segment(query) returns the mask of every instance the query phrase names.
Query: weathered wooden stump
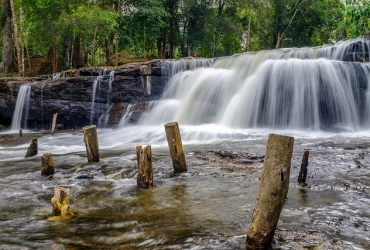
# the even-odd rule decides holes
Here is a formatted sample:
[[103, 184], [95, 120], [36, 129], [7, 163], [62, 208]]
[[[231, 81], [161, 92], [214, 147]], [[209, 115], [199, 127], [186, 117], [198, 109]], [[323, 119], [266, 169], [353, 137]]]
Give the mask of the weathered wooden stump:
[[309, 150], [305, 150], [304, 154], [303, 154], [301, 166], [298, 177], [298, 182], [304, 184], [306, 182], [307, 172], [308, 160], [309, 154]]
[[58, 113], [55, 113], [53, 116], [52, 123], [51, 134], [54, 135], [56, 123], [56, 121]]
[[153, 176], [152, 161], [152, 157], [151, 146], [146, 146], [143, 151], [142, 146], [138, 146], [136, 147], [137, 159], [138, 166], [137, 183], [138, 187], [147, 188], [151, 186], [153, 186]]
[[33, 138], [31, 143], [27, 150], [25, 157], [25, 158], [30, 157], [36, 155], [37, 155], [38, 151], [38, 142], [37, 138]]
[[290, 137], [273, 134], [270, 134], [268, 139], [263, 167], [260, 180], [259, 189], [252, 217], [252, 221], [249, 228], [245, 244], [247, 249], [268, 249], [272, 243], [273, 237], [279, 218], [289, 187], [289, 179], [294, 138]]
[[59, 215], [68, 213], [69, 209], [70, 201], [70, 189], [57, 186], [54, 189], [54, 196], [51, 200], [51, 203], [53, 207], [52, 211], [54, 215]]
[[54, 164], [52, 156], [52, 154], [48, 153], [46, 154], [44, 154], [41, 158], [41, 171], [42, 175], [47, 175], [45, 176], [53, 175], [55, 172]]
[[186, 163], [185, 156], [182, 145], [181, 137], [178, 124], [177, 122], [173, 122], [171, 123], [165, 124], [165, 128], [167, 140], [174, 170], [175, 173], [178, 173], [187, 172], [187, 167]]
[[23, 137], [23, 132], [21, 128], [19, 131], [19, 137]]
[[92, 126], [87, 126], [83, 128], [84, 136], [84, 141], [86, 146], [86, 150], [87, 154], [88, 162], [99, 162], [99, 148], [98, 141], [97, 130], [95, 125], [90, 125]]

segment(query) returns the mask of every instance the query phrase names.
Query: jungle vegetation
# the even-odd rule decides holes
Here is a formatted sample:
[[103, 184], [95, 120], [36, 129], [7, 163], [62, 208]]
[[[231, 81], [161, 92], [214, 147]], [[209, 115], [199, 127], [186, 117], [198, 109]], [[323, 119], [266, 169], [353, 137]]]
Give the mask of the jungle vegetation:
[[337, 41], [368, 35], [370, 30], [370, 0], [192, 0], [1, 0], [0, 18], [1, 22], [0, 73], [16, 72], [21, 75], [38, 71], [32, 68], [32, 61], [36, 58], [47, 58], [52, 72], [88, 66], [107, 65], [115, 66], [136, 59], [146, 60], [154, 58], [207, 57], [219, 57], [247, 51], [252, 51], [290, 47], [317, 46], [333, 43]]

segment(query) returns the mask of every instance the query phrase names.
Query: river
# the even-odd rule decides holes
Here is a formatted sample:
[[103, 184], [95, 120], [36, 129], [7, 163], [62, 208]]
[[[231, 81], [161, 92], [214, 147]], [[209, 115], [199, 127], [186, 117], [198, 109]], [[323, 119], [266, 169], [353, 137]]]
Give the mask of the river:
[[[368, 208], [370, 197], [369, 132], [347, 133], [307, 133], [300, 131], [231, 130], [213, 125], [205, 126], [180, 126], [188, 167], [188, 173], [174, 175], [165, 138], [164, 127], [140, 127], [136, 126], [113, 129], [98, 130], [101, 153], [101, 162], [88, 164], [81, 131], [52, 134], [26, 131], [23, 138], [9, 132], [1, 134], [0, 210], [0, 249], [211, 249], [244, 249], [244, 243], [255, 201], [268, 133], [273, 132], [295, 137], [288, 198], [284, 206], [274, 238], [273, 248], [279, 249], [370, 249], [370, 212]], [[135, 145], [152, 145], [154, 176], [154, 187], [150, 189], [139, 189], [136, 185], [136, 175], [137, 169]], [[71, 188], [71, 216], [54, 217], [51, 213], [51, 200], [55, 185]], [[40, 175], [40, 156], [46, 153], [52, 153], [57, 172], [51, 180]], [[304, 149], [310, 150], [307, 187], [302, 187], [296, 182]], [[32, 137], [38, 137], [39, 155], [29, 158], [23, 158]], [[193, 140], [195, 132], [200, 137], [208, 139]], [[93, 179], [78, 179], [87, 176]]]

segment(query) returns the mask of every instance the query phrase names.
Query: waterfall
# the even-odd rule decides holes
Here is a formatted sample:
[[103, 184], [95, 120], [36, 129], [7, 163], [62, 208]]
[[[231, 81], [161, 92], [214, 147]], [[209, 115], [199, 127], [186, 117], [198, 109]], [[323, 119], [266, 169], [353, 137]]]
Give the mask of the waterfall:
[[108, 97], [108, 104], [111, 104], [112, 102], [112, 84], [114, 80], [114, 78], [115, 72], [113, 71], [111, 71], [109, 75], [109, 82]]
[[66, 78], [65, 77], [67, 76], [67, 72], [63, 72], [59, 73], [55, 73], [52, 75], [52, 79]]
[[213, 124], [238, 129], [258, 128], [279, 129], [339, 131], [353, 131], [367, 128], [369, 124], [370, 108], [369, 104], [370, 64], [347, 61], [369, 61], [370, 41], [360, 38], [334, 45], [314, 48], [294, 48], [252, 53], [246, 53], [218, 59], [207, 65], [202, 66], [202, 61], [197, 64], [192, 61], [183, 61], [179, 63], [178, 71], [174, 72], [174, 65], [170, 69], [174, 74], [167, 84], [161, 99], [153, 106], [151, 110], [143, 115], [140, 124], [147, 125], [161, 124], [172, 121], [177, 121], [182, 124], [192, 125]]
[[119, 126], [121, 126], [125, 125], [129, 123], [129, 119], [131, 118], [133, 109], [134, 109], [134, 105], [132, 104], [128, 104], [128, 106], [127, 106], [125, 111], [122, 116], [119, 123]]
[[99, 76], [94, 80], [93, 85], [93, 89], [92, 98], [91, 107], [90, 124], [93, 124], [94, 114], [94, 112], [95, 100], [99, 92], [100, 86], [100, 84], [103, 79], [107, 74], [107, 69], [102, 69], [104, 70], [99, 70]]
[[22, 118], [24, 121], [24, 128], [27, 129], [28, 109], [31, 92], [31, 86], [29, 85], [23, 85], [21, 86], [20, 86], [15, 109], [11, 125], [11, 130], [17, 130], [21, 129]]
[[93, 124], [94, 111], [95, 101], [96, 96], [99, 88], [100, 88], [101, 79], [102, 81], [103, 77], [101, 76], [99, 76], [94, 80], [93, 85], [93, 89], [92, 98], [91, 107], [90, 124]]

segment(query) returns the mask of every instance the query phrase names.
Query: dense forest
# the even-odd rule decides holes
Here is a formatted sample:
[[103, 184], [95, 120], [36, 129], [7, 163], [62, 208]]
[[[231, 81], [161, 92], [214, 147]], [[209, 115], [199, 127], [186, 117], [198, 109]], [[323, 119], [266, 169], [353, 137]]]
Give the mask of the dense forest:
[[158, 58], [176, 58], [189, 56], [198, 57], [218, 57], [248, 51], [288, 47], [317, 46], [369, 34], [370, 26], [370, 0], [364, 0], [269, 0], [62, 0], [1, 0], [1, 35], [2, 43], [0, 47], [1, 69], [0, 73], [18, 72], [23, 75], [27, 72], [32, 72], [31, 57], [40, 56], [48, 58], [53, 72], [86, 66], [109, 65], [114, 66], [123, 63], [125, 58], [132, 57], [145, 59]]

